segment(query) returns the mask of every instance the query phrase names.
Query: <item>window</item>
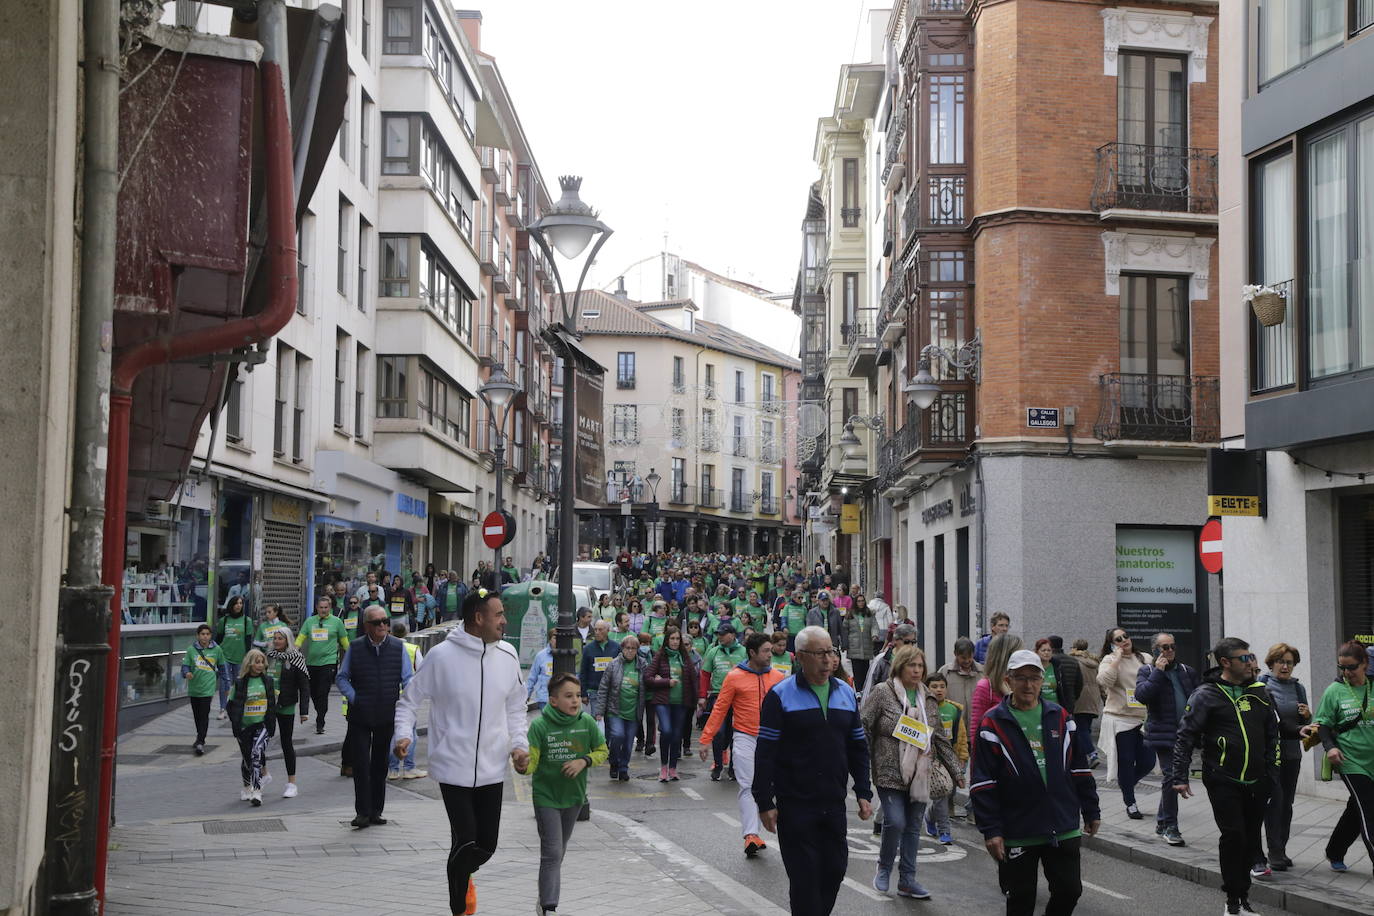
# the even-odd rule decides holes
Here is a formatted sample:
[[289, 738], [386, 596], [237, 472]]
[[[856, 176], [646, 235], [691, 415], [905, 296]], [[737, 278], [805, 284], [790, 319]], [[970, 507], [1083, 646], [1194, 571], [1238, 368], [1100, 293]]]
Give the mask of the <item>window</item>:
[[420, 384], [417, 396], [418, 418], [442, 435], [454, 439], [458, 438], [456, 424], [451, 421], [449, 410], [449, 385], [441, 374], [424, 367], [420, 371]]
[[[1341, 43], [1344, 37], [1346, 0], [1263, 0], [1259, 14], [1258, 71], [1260, 83], [1264, 83]], [[1356, 2], [1356, 17], [1364, 13], [1363, 22], [1368, 22], [1368, 2]], [[1358, 26], [1358, 17], [1351, 30]]]
[[368, 185], [370, 170], [370, 135], [374, 105], [366, 93], [361, 94], [359, 124], [359, 179], [364, 186]]
[[355, 92], [356, 79], [351, 71], [347, 78], [347, 94], [342, 111], [342, 119], [337, 138], [337, 147], [340, 159], [347, 163], [350, 159], [350, 140], [352, 130], [350, 116], [350, 111]]
[[744, 420], [742, 416], [737, 415], [733, 417], [733, 447], [732, 452], [734, 456], [743, 457], [747, 456], [747, 446], [745, 441], [744, 428]]
[[419, 264], [416, 272], [417, 296], [423, 300], [432, 313], [463, 340], [471, 342], [473, 305], [472, 297], [456, 273], [431, 245], [428, 239], [421, 239], [419, 246]]
[[671, 491], [670, 498], [671, 502], [681, 504], [686, 502], [685, 465], [685, 459], [675, 456], [672, 460], [670, 481], [671, 485]]
[[945, 73], [926, 74], [928, 86], [929, 148], [929, 163], [934, 164], [962, 164], [965, 160], [965, 75]]
[[775, 376], [769, 373], [765, 373], [761, 375], [762, 395], [761, 399], [765, 408], [770, 410], [776, 399], [775, 388]]
[[242, 442], [244, 427], [243, 419], [244, 409], [244, 391], [245, 383], [242, 374], [237, 374], [229, 387], [225, 411], [225, 434], [227, 442], [236, 443]]
[[456, 395], [456, 409], [450, 413], [450, 420], [453, 427], [453, 438], [462, 446], [469, 447], [471, 440], [471, 426], [472, 398], [460, 392]]
[[634, 389], [636, 385], [635, 356], [634, 352], [619, 351], [617, 355], [617, 389]]
[[846, 228], [854, 228], [858, 226], [861, 212], [860, 205], [859, 176], [858, 177], [859, 162], [857, 158], [844, 158], [842, 162], [842, 225]]
[[848, 423], [849, 419], [854, 416], [859, 414], [859, 389], [852, 387], [844, 387], [841, 392], [841, 404], [842, 410], [841, 425]]
[[348, 259], [349, 241], [349, 236], [352, 230], [351, 206], [345, 197], [340, 196], [338, 207], [337, 248], [337, 291], [347, 299], [349, 293], [348, 289], [349, 269]]
[[347, 357], [350, 346], [350, 336], [338, 330], [336, 337], [334, 384], [334, 409], [333, 424], [336, 431], [345, 432], [346, 407]]
[[378, 416], [386, 418], [405, 418], [407, 409], [407, 358], [403, 356], [384, 356], [376, 358], [377, 368], [377, 376]]
[[741, 468], [732, 468], [731, 493], [731, 509], [734, 511], [744, 511], [746, 501], [744, 487], [744, 470]]
[[309, 243], [313, 240], [315, 216], [306, 210], [297, 228], [297, 259], [298, 281], [297, 313], [305, 317], [308, 313], [308, 302], [310, 273], [309, 266]]
[[356, 348], [355, 363], [355, 379], [353, 413], [353, 435], [361, 439], [367, 437], [365, 404], [367, 391], [368, 367], [367, 363], [369, 351], [364, 345], [358, 344]]
[[773, 505], [774, 499], [774, 475], [769, 470], [761, 473], [761, 499], [765, 512], [771, 514], [777, 511], [776, 506]]
[[1173, 276], [1133, 276], [1122, 276], [1120, 343], [1121, 372], [1152, 376], [1186, 376], [1189, 372], [1189, 323], [1186, 278]]
[[713, 409], [703, 408], [701, 412], [700, 448], [705, 451], [715, 451], [717, 447], [717, 442], [715, 426], [715, 413]]
[[735, 370], [735, 395], [734, 399], [737, 404], [743, 402], [745, 396], [744, 373], [742, 370]]
[[408, 116], [388, 115], [383, 117], [383, 140], [384, 144], [382, 174], [413, 174], [412, 145], [412, 125], [418, 125], [417, 119]]
[[278, 343], [276, 350], [277, 357], [274, 405], [274, 427], [273, 450], [276, 457], [284, 457], [290, 419], [288, 408], [288, 399], [291, 392], [291, 375], [294, 368], [293, 350], [286, 345]]
[[466, 239], [473, 241], [473, 212], [478, 196], [465, 179], [457, 162], [435, 126], [427, 116], [390, 114], [383, 117], [384, 146], [382, 171], [386, 175], [420, 175]]
[[359, 5], [361, 25], [359, 39], [362, 54], [365, 60], [371, 60], [370, 54], [371, 50], [371, 15], [370, 10], [371, 0], [361, 0]]
[[1348, 31], [1353, 35], [1360, 32], [1374, 24], [1374, 0], [1355, 0], [1351, 7], [1352, 19]]
[[612, 443], [618, 445], [632, 445], [639, 443], [639, 436], [637, 416], [637, 405], [627, 405], [621, 404], [613, 406]]
[[365, 218], [360, 217], [358, 232], [357, 270], [358, 280], [356, 290], [356, 303], [359, 311], [367, 312], [367, 292], [370, 288], [367, 279], [372, 228]]
[[680, 356], [674, 356], [672, 364], [672, 384], [674, 392], [679, 393], [683, 392], [685, 388], [684, 358]]
[[761, 439], [760, 460], [766, 463], [776, 463], [780, 460], [775, 430], [775, 422], [771, 420], [762, 420], [761, 425]]
[[292, 409], [292, 462], [298, 464], [304, 463], [306, 444], [306, 410], [311, 390], [311, 359], [297, 352], [295, 358], [295, 374], [294, 401]]
[[1268, 328], [1255, 323], [1255, 362], [1252, 378], [1254, 389], [1260, 391], [1292, 385], [1296, 379], [1294, 364], [1295, 344], [1294, 233], [1295, 158], [1291, 152], [1256, 164], [1252, 175], [1253, 198], [1251, 212], [1254, 221], [1252, 266], [1255, 272], [1253, 282], [1288, 290], [1289, 300], [1284, 322]]
[[670, 448], [683, 448], [685, 443], [685, 412], [683, 408], [673, 407], [670, 413]]
[[712, 364], [705, 364], [705, 397], [712, 400], [715, 396], [714, 367]]
[[1189, 181], [1187, 114], [1188, 87], [1187, 60], [1184, 56], [1122, 51], [1118, 63], [1118, 189], [1124, 194], [1123, 203], [1137, 209], [1176, 209], [1186, 201]]
[[418, 53], [416, 37], [416, 8], [413, 3], [402, 0], [395, 2], [387, 1], [383, 8], [384, 27], [383, 54], [413, 54]]
[[700, 483], [701, 497], [700, 502], [704, 505], [713, 505], [712, 500], [714, 487], [713, 474], [714, 468], [710, 465], [702, 465], [700, 469]]
[[1374, 366], [1374, 250], [1374, 164], [1374, 117], [1365, 116], [1312, 141], [1307, 147], [1307, 311], [1307, 347], [1311, 378], [1318, 379]]
[[380, 291], [382, 297], [402, 298], [410, 296], [410, 272], [409, 268], [410, 250], [410, 236], [389, 236], [385, 235], [381, 237], [382, 273]]

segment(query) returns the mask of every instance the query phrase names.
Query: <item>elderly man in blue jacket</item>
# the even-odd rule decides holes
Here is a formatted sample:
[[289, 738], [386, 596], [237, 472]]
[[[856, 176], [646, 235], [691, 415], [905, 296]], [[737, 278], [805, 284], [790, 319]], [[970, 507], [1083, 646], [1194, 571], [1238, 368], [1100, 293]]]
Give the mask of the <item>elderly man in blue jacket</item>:
[[[1178, 661], [1176, 641], [1172, 634], [1158, 633], [1153, 637], [1151, 652], [1154, 662], [1139, 668], [1135, 689], [1135, 698], [1146, 705], [1145, 744], [1155, 751], [1166, 786], [1171, 785], [1171, 771], [1176, 735], [1189, 698], [1202, 682], [1194, 668]], [[1174, 847], [1187, 845], [1178, 827], [1178, 793], [1164, 791], [1161, 796], [1156, 817], [1156, 833]]]
[[1101, 820], [1095, 782], [1080, 744], [1072, 739], [1075, 728], [1071, 713], [1056, 704], [1041, 699], [1044, 665], [1036, 652], [1022, 649], [1012, 654], [1004, 673], [1008, 692], [1001, 703], [987, 713], [977, 728], [970, 795], [979, 830], [983, 833], [988, 852], [999, 864], [999, 879], [1007, 898], [1006, 916], [1034, 916], [1039, 868], [1043, 869], [1051, 895], [1044, 912], [1048, 916], [1070, 916], [1081, 894], [1081, 836], [1096, 834]]

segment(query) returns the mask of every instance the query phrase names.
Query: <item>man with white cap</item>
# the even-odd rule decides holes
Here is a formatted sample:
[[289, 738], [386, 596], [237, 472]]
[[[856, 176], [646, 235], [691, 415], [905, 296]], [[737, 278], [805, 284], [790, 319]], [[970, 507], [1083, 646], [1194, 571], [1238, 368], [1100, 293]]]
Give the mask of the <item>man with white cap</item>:
[[1005, 698], [978, 723], [970, 795], [979, 830], [983, 833], [988, 852], [999, 864], [1000, 883], [1007, 896], [1006, 916], [1031, 916], [1035, 911], [1038, 866], [1043, 869], [1050, 891], [1045, 916], [1069, 916], [1082, 892], [1080, 849], [1082, 835], [1094, 836], [1101, 822], [1096, 786], [1081, 746], [1071, 738], [1075, 728], [1071, 713], [1056, 704], [1041, 699], [1044, 665], [1037, 652], [1021, 649], [1011, 655], [1005, 675]]

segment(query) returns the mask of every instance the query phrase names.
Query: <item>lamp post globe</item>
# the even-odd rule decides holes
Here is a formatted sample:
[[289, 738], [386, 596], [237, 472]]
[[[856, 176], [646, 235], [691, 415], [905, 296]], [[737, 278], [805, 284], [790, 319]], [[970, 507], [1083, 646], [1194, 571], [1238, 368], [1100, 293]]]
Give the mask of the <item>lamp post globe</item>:
[[908, 385], [903, 388], [904, 392], [911, 395], [918, 409], [923, 410], [928, 409], [934, 402], [942, 390], [930, 372], [930, 364], [928, 358], [922, 358], [918, 365], [918, 371], [916, 375]]
[[503, 366], [499, 364], [493, 368], [487, 381], [478, 389], [478, 393], [488, 401], [494, 410], [504, 410], [512, 401], [521, 388], [508, 376]]
[[837, 442], [843, 451], [843, 455], [845, 459], [851, 459], [857, 457], [862, 448], [862, 443], [857, 436], [852, 423], [846, 423], [843, 434]]

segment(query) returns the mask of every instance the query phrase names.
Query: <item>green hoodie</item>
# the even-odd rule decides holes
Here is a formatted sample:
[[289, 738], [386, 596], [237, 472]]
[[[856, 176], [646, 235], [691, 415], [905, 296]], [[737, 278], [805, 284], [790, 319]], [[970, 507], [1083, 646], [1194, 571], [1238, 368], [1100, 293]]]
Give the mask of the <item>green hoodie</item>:
[[[593, 718], [583, 710], [576, 716], [570, 716], [551, 705], [545, 706], [540, 716], [531, 723], [528, 730], [529, 752], [528, 772], [531, 776], [534, 806], [561, 809], [580, 807], [585, 803], [588, 769], [606, 763], [609, 753], [602, 731]], [[575, 777], [569, 778], [562, 773], [564, 763], [584, 757], [590, 764]]]

